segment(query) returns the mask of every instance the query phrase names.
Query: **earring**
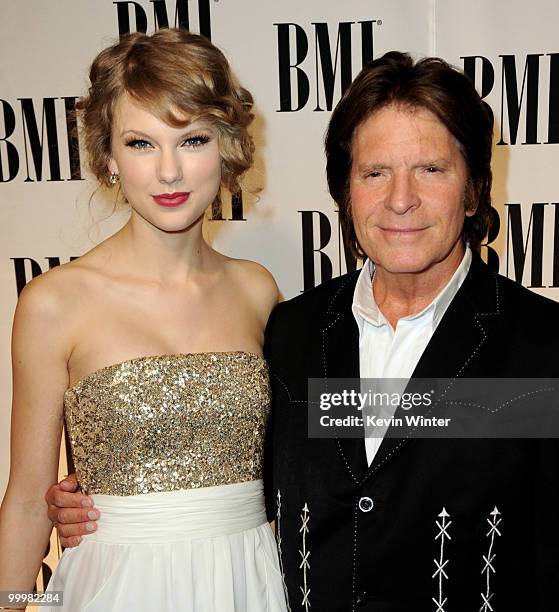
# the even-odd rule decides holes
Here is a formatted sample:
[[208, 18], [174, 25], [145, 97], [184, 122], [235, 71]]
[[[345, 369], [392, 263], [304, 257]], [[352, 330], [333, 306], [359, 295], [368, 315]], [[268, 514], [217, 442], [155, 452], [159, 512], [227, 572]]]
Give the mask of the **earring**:
[[115, 185], [120, 179], [119, 174], [113, 171], [111, 171], [109, 177], [109, 181], [111, 185]]

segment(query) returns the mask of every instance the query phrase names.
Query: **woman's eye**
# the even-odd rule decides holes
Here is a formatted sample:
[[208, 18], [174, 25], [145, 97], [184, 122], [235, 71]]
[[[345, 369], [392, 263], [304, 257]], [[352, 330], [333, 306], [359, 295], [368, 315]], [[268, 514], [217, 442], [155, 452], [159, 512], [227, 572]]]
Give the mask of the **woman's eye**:
[[128, 141], [126, 144], [127, 146], [132, 148], [141, 150], [144, 149], [151, 148], [151, 143], [145, 140], [141, 139], [135, 139]]
[[205, 135], [196, 135], [198, 136], [193, 136], [186, 139], [183, 144], [188, 147], [195, 148], [202, 146], [206, 144], [210, 141], [210, 137]]

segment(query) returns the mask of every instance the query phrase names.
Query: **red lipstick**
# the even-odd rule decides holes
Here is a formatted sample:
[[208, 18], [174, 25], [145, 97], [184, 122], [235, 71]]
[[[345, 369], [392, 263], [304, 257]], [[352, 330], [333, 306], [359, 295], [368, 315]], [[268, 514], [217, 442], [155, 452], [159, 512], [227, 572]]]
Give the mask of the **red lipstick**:
[[174, 193], [166, 193], [155, 195], [154, 194], [153, 198], [158, 205], [166, 207], [175, 207], [179, 206], [188, 200], [190, 193], [188, 192], [176, 192]]

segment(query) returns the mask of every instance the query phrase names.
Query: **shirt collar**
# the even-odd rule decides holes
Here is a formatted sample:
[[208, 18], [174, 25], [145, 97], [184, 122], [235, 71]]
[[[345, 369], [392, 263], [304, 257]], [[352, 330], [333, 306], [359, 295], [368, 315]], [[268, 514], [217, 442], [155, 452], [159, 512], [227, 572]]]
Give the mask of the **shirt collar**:
[[[377, 327], [388, 324], [387, 320], [377, 306], [371, 287], [372, 279], [374, 272], [374, 263], [368, 258], [362, 268], [355, 287], [352, 306], [352, 311], [358, 326], [360, 334], [366, 321]], [[435, 330], [443, 316], [462, 284], [470, 268], [472, 257], [471, 249], [466, 245], [464, 256], [460, 264], [449, 281], [429, 305], [420, 312], [404, 318], [406, 320], [418, 319], [428, 315], [432, 316], [433, 330]]]

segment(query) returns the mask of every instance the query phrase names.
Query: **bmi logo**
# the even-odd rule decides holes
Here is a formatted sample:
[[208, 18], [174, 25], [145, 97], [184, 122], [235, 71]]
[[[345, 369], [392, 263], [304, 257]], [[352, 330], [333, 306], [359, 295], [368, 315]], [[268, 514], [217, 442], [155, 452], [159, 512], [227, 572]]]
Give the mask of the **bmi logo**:
[[[75, 112], [76, 97], [47, 97], [36, 103], [32, 98], [18, 98], [18, 104], [11, 104], [5, 100], [0, 100], [1, 117], [0, 132], [0, 183], [12, 181], [22, 169], [25, 174], [25, 182], [43, 181], [47, 169], [48, 175], [47, 181], [81, 180], [80, 157], [76, 131]], [[17, 125], [16, 116], [20, 122], [23, 133], [23, 143], [17, 148], [12, 139]], [[67, 147], [67, 154], [62, 162], [62, 147]]]
[[[482, 98], [497, 95], [497, 101], [492, 105], [495, 109], [499, 104], [500, 138], [496, 145], [537, 144], [559, 144], [559, 53], [537, 53], [519, 57], [515, 55], [498, 55], [499, 59], [493, 61], [481, 55], [462, 56], [464, 71], [476, 85]], [[522, 124], [522, 120], [525, 128], [521, 130]]]
[[[559, 288], [559, 202], [538, 202], [532, 204], [529, 215], [522, 214], [522, 206], [518, 203], [507, 203], [506, 256], [506, 265], [504, 273], [511, 278], [532, 288]], [[546, 226], [553, 229], [553, 240], [544, 241], [544, 230]], [[549, 271], [544, 264], [547, 259], [551, 264]]]
[[[324, 22], [313, 23], [306, 29], [297, 23], [275, 23], [277, 34], [279, 90], [279, 105], [278, 112], [296, 112], [305, 108], [311, 99], [312, 90], [314, 111], [332, 110], [334, 103], [351, 83], [353, 76], [374, 56], [374, 30], [383, 24], [380, 19], [355, 22], [350, 21], [337, 23], [337, 30], [332, 36], [332, 24]], [[353, 50], [360, 46], [359, 62], [353, 56]]]
[[[167, 4], [172, 5], [164, 0], [151, 0], [142, 4], [136, 1], [126, 0], [118, 0], [113, 2], [117, 8], [118, 27], [120, 36], [132, 32], [131, 16], [135, 20], [135, 31], [147, 33], [149, 20], [155, 30], [162, 28], [175, 27], [197, 32], [211, 40], [211, 29], [210, 0], [198, 0], [194, 2], [190, 0], [175, 0], [174, 5], [174, 12], [168, 11]], [[197, 5], [197, 10], [193, 10], [193, 5]]]

